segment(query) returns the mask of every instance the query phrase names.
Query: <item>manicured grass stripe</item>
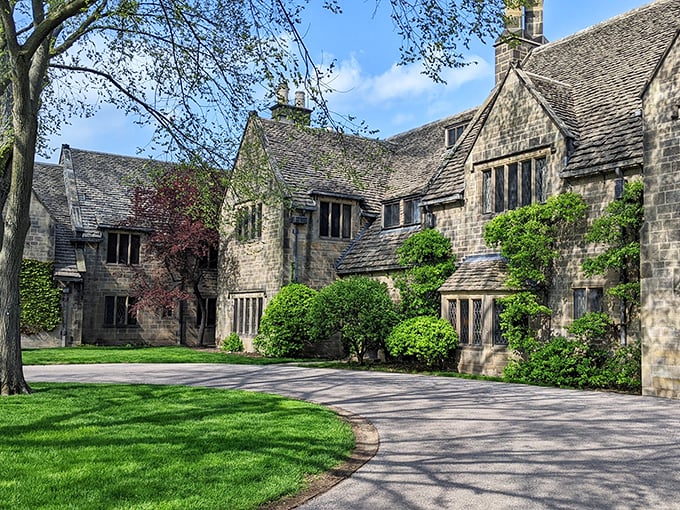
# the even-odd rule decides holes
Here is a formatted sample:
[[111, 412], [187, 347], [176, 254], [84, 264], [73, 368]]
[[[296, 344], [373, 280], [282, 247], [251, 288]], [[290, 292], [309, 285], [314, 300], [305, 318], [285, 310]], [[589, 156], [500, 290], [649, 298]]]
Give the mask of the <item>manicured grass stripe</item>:
[[294, 361], [290, 359], [256, 357], [222, 352], [203, 351], [181, 346], [153, 347], [114, 347], [80, 346], [69, 348], [32, 349], [23, 350], [23, 364], [29, 365], [104, 363], [210, 363], [251, 364], [262, 365]]
[[319, 406], [270, 395], [202, 388], [155, 386], [50, 384], [33, 384], [34, 395], [0, 398], [0, 508], [25, 509], [250, 509], [301, 489], [306, 475], [324, 472], [347, 458], [353, 446], [351, 428], [329, 411]]

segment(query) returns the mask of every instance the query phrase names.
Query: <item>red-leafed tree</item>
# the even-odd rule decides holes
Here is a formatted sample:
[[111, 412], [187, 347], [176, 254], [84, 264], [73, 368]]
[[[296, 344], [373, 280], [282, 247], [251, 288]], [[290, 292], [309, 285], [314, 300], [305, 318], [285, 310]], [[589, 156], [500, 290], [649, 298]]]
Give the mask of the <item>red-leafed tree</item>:
[[134, 191], [132, 215], [128, 222], [131, 225], [148, 227], [151, 231], [146, 246], [147, 255], [160, 262], [165, 270], [155, 273], [139, 272], [132, 290], [137, 300], [132, 312], [144, 309], [154, 309], [161, 313], [165, 310], [173, 310], [179, 302], [180, 335], [180, 343], [184, 343], [184, 301], [195, 298], [200, 316], [198, 339], [202, 346], [208, 313], [201, 292], [201, 284], [207, 273], [217, 269], [217, 251], [219, 243], [219, 210], [225, 191], [224, 172], [182, 165], [171, 167], [153, 176], [149, 184], [137, 186]]

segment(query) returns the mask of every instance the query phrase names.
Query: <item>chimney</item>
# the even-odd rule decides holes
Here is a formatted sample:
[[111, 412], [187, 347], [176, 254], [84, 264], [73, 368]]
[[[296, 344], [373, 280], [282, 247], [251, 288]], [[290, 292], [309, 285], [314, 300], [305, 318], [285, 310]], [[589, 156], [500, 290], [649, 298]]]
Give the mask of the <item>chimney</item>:
[[305, 104], [306, 100], [304, 91], [295, 91], [295, 101], [294, 105], [290, 104], [288, 96], [289, 92], [288, 86], [284, 83], [279, 88], [277, 92], [277, 104], [271, 107], [272, 118], [279, 122], [309, 126], [311, 122], [311, 114], [312, 110], [306, 108]]
[[497, 86], [511, 67], [520, 63], [534, 48], [547, 42], [543, 34], [543, 0], [534, 0], [530, 7], [506, 8], [506, 15], [505, 30], [497, 40], [495, 45], [496, 55], [495, 62], [496, 84]]

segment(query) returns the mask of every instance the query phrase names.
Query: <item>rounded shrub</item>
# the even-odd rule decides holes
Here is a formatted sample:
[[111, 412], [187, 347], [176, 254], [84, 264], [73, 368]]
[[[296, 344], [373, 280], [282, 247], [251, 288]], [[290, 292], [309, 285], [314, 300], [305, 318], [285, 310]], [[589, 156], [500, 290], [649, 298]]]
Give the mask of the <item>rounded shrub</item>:
[[222, 345], [222, 350], [229, 352], [242, 352], [244, 348], [242, 341], [237, 333], [233, 332], [227, 337], [223, 340]]
[[318, 292], [302, 284], [289, 284], [283, 288], [268, 304], [261, 319], [258, 335], [254, 341], [255, 348], [266, 357], [293, 357], [301, 355], [305, 348], [311, 345], [312, 341], [309, 334], [309, 324], [308, 313], [311, 303]]
[[405, 320], [396, 326], [386, 340], [388, 351], [393, 356], [407, 361], [414, 360], [431, 368], [435, 367], [442, 368], [453, 359], [455, 350], [458, 345], [458, 337], [452, 325], [446, 320], [429, 316], [423, 316]]

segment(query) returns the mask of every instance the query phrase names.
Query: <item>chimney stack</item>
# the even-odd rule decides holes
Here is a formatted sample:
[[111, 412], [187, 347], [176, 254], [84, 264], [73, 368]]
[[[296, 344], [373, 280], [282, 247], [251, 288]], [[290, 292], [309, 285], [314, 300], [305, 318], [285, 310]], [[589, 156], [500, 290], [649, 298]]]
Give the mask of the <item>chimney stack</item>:
[[533, 4], [529, 7], [511, 8], [506, 8], [506, 28], [495, 44], [496, 56], [496, 85], [498, 85], [511, 67], [521, 62], [534, 48], [547, 42], [543, 34], [543, 0], [533, 0]]
[[294, 104], [289, 104], [289, 89], [287, 84], [283, 83], [279, 87], [276, 94], [277, 98], [277, 103], [270, 108], [274, 120], [281, 122], [309, 126], [311, 122], [311, 114], [312, 110], [306, 108], [305, 104], [306, 100], [304, 91], [296, 91]]

